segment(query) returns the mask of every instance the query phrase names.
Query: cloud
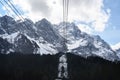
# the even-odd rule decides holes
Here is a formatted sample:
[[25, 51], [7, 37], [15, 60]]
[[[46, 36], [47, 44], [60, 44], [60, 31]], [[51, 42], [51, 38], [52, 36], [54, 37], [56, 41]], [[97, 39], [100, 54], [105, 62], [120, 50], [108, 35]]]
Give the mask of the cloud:
[[104, 31], [106, 25], [108, 20], [109, 20], [110, 14], [110, 9], [105, 10], [104, 7], [103, 0], [73, 0], [75, 1], [71, 1], [70, 4], [74, 6], [70, 6], [71, 10], [70, 11], [69, 17], [70, 15], [69, 19], [72, 21], [74, 19], [78, 20], [79, 21], [85, 22], [87, 23], [92, 22], [91, 26], [95, 31], [99, 31], [100, 32]]
[[113, 50], [115, 50], [120, 49], [120, 42], [116, 44], [111, 46]]
[[[104, 6], [103, 1], [104, 0], [68, 0], [70, 1], [69, 4], [69, 18], [68, 18], [70, 22], [73, 22], [74, 20], [78, 21], [82, 21], [86, 23], [88, 23], [92, 22], [90, 26], [84, 24], [85, 28], [84, 26], [85, 29], [90, 29], [90, 28], [94, 30], [95, 31], [101, 32], [104, 31], [105, 28], [108, 21], [110, 17], [110, 9], [104, 9], [105, 4]], [[30, 18], [35, 21], [39, 20], [43, 18], [46, 18], [51, 21], [51, 22], [56, 24], [57, 23], [61, 22], [63, 20], [62, 17], [63, 10], [62, 9], [62, 0], [14, 0], [12, 1], [16, 4], [14, 5], [20, 6], [21, 9], [25, 12], [27, 12], [23, 15], [26, 16], [29, 18]]]
[[31, 11], [37, 13], [41, 12], [41, 13], [47, 17], [49, 17], [51, 12], [50, 8], [47, 4], [46, 0], [29, 0], [28, 2], [31, 6]]

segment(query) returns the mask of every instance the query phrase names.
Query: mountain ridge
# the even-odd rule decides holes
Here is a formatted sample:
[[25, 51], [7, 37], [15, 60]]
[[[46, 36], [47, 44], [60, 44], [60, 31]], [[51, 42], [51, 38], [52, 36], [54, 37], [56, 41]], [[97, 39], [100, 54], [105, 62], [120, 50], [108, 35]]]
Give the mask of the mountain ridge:
[[[66, 28], [63, 22], [57, 25], [57, 24], [55, 25], [51, 24], [48, 20], [44, 18], [41, 20], [35, 23], [32, 22], [32, 20], [26, 19], [22, 22], [23, 21], [15, 21], [12, 17], [5, 15], [7, 16], [0, 17], [0, 38], [4, 39], [2, 40], [7, 40], [7, 42], [13, 45], [10, 49], [15, 52], [18, 52], [16, 51], [23, 53], [28, 51], [28, 53], [37, 54], [55, 54], [59, 52], [69, 52], [85, 57], [91, 56], [93, 55], [98, 56], [111, 61], [118, 60], [118, 56], [116, 55], [117, 53], [112, 50], [108, 43], [103, 40], [98, 36], [93, 36], [81, 31], [74, 23], [67, 23], [67, 24]], [[65, 35], [64, 30], [65, 28], [67, 29]], [[65, 39], [67, 42], [68, 43], [63, 43], [64, 41]], [[20, 35], [22, 37], [17, 37]], [[67, 38], [65, 37], [66, 35], [67, 37]], [[4, 46], [6, 46], [5, 44]]]

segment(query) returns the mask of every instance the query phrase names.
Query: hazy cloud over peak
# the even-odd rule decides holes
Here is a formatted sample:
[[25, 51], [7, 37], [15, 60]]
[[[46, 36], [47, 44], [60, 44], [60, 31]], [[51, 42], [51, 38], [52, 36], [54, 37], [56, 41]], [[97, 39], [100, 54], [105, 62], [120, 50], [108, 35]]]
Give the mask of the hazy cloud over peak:
[[31, 7], [31, 11], [38, 13], [40, 13], [40, 12], [45, 16], [49, 17], [50, 16], [50, 12], [51, 12], [50, 8], [47, 3], [46, 1], [48, 0], [28, 0], [28, 5], [29, 3]]

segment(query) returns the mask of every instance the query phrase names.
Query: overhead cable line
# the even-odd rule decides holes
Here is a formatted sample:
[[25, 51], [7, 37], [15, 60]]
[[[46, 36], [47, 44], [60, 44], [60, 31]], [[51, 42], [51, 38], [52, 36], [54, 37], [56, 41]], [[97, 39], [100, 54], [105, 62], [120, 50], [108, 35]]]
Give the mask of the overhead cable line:
[[[18, 10], [11, 1], [12, 0], [7, 0], [13, 8], [19, 15], [21, 17], [23, 21], [25, 20], [20, 11], [18, 11]], [[27, 26], [25, 22], [24, 24]], [[30, 21], [29, 23], [31, 24]]]
[[19, 15], [12, 7], [6, 0], [3, 1], [8, 5], [9, 9], [10, 7], [11, 9], [15, 14], [17, 17], [21, 19], [21, 17]]
[[[4, 2], [1, 1], [3, 0], [0, 0], [0, 3], [3, 7], [4, 5], [5, 10], [6, 10], [8, 15], [10, 15], [10, 11], [11, 12], [8, 8], [4, 3]], [[15, 18], [14, 14], [13, 16], [12, 14], [11, 16]]]
[[[4, 1], [6, 4], [13, 12], [19, 19], [19, 20], [23, 21], [23, 24], [19, 24], [22, 26], [27, 26], [25, 28], [27, 29], [28, 28], [26, 23], [24, 23], [24, 18], [22, 17], [21, 16], [18, 12], [17, 10], [16, 12], [17, 8], [16, 10], [12, 7], [10, 3], [9, 3], [5, 0]], [[23, 32], [24, 34], [24, 31]]]
[[19, 15], [24, 21], [24, 18], [20, 15], [22, 14], [18, 11], [10, 0], [8, 0], [8, 1], [13, 8]]
[[69, 0], [63, 0], [63, 35], [65, 39], [64, 38], [63, 44], [66, 45], [67, 41], [67, 28], [68, 16], [68, 10], [69, 6], [68, 8], [69, 4]]
[[[10, 8], [12, 9], [12, 10], [19, 17], [19, 19], [23, 21], [23, 24], [22, 25], [23, 26], [23, 24], [24, 24], [24, 26], [26, 26], [26, 28], [28, 28], [28, 25], [26, 23], [24, 23], [25, 20], [19, 11], [17, 9], [14, 5], [10, 0], [7, 0], [7, 1], [6, 0], [4, 0], [7, 3], [7, 5], [9, 5]], [[27, 23], [31, 24], [30, 22]], [[7, 1], [9, 1], [7, 2]], [[8, 3], [8, 2], [10, 2]]]

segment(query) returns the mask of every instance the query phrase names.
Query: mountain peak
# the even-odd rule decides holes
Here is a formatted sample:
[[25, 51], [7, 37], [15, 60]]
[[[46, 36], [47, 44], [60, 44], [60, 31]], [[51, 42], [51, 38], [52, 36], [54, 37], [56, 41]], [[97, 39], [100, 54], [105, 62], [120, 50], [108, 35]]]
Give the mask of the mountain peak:
[[4, 15], [4, 16], [0, 18], [0, 20], [4, 20], [5, 22], [5, 20], [9, 22], [9, 21], [13, 21], [15, 19], [7, 15]]
[[30, 24], [34, 24], [32, 20], [27, 18], [25, 18], [24, 21]]
[[43, 18], [43, 20], [42, 18], [40, 22], [45, 23], [51, 23], [45, 18]]
[[37, 26], [38, 26], [38, 25], [42, 27], [46, 27], [51, 26], [51, 23], [45, 18], [42, 19], [34, 24]]

